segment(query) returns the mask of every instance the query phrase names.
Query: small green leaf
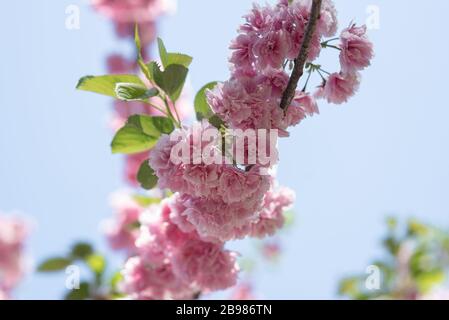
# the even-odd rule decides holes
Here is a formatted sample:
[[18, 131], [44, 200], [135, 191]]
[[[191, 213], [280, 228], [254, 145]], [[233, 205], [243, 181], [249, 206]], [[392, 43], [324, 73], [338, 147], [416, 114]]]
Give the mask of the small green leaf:
[[156, 116], [150, 118], [153, 126], [162, 134], [169, 134], [173, 132], [175, 128], [174, 124], [172, 120], [166, 117]]
[[173, 121], [169, 118], [156, 116], [153, 117], [145, 115], [133, 115], [128, 120], [125, 126], [117, 132], [112, 142], [112, 152], [115, 153], [131, 154], [138, 153], [150, 150], [157, 142], [161, 134], [170, 134], [175, 128]]
[[117, 292], [118, 287], [119, 283], [123, 280], [123, 276], [121, 272], [119, 271], [113, 274], [110, 280], [110, 285], [113, 292]]
[[158, 204], [161, 203], [162, 200], [159, 198], [154, 198], [141, 195], [134, 195], [133, 198], [136, 203], [142, 207], [148, 207], [154, 204]]
[[98, 254], [92, 254], [86, 258], [86, 262], [89, 267], [93, 272], [97, 274], [101, 274], [105, 271], [106, 265], [106, 261], [104, 257]]
[[57, 257], [46, 260], [38, 266], [38, 271], [41, 272], [50, 272], [61, 271], [65, 269], [67, 267], [72, 264], [72, 260], [70, 259], [65, 258], [61, 257]]
[[90, 287], [89, 283], [85, 282], [81, 282], [80, 285], [79, 289], [75, 289], [71, 290], [65, 297], [65, 300], [85, 300], [89, 298], [90, 298]]
[[125, 101], [144, 101], [150, 98], [158, 95], [158, 90], [154, 88], [149, 89], [144, 86], [138, 84], [128, 83], [117, 83], [116, 85], [115, 92], [118, 99]]
[[96, 93], [112, 97], [117, 98], [116, 93], [116, 85], [119, 83], [127, 83], [141, 86], [145, 86], [141, 79], [137, 76], [133, 75], [106, 75], [104, 76], [87, 76], [80, 79], [78, 83], [76, 88], [79, 90], [87, 91]]
[[168, 134], [172, 133], [175, 127], [173, 121], [167, 117], [159, 116], [136, 115], [132, 115], [128, 120], [128, 125], [132, 125], [142, 130], [142, 132], [146, 134], [154, 137], [158, 137], [162, 134]]
[[145, 63], [143, 59], [142, 54], [141, 42], [139, 34], [138, 26], [136, 23], [135, 28], [135, 41], [137, 52], [138, 52], [137, 59], [138, 64], [142, 72], [149, 81], [151, 81], [152, 80], [151, 75], [146, 64]]
[[444, 283], [446, 276], [443, 270], [436, 269], [429, 272], [426, 272], [419, 275], [416, 279], [420, 293], [424, 294], [428, 293], [435, 287]]
[[187, 68], [189, 67], [192, 62], [193, 58], [185, 54], [177, 53], [168, 53], [162, 39], [158, 38], [158, 43], [159, 53], [162, 64], [166, 70], [167, 66], [174, 65], [181, 65]]
[[161, 74], [154, 74], [154, 79], [156, 83], [170, 98], [172, 102], [176, 102], [180, 96], [184, 86], [188, 73], [188, 69], [182, 65], [172, 64], [167, 67]]
[[126, 125], [117, 132], [111, 144], [112, 152], [115, 154], [119, 153], [126, 154], [132, 154], [144, 152], [149, 150], [154, 147], [158, 140], [158, 137], [154, 137], [143, 133], [142, 130], [136, 127]]
[[93, 250], [92, 246], [88, 243], [81, 242], [76, 244], [72, 247], [71, 254], [71, 256], [74, 258], [81, 259], [85, 259], [85, 258], [93, 253]]
[[162, 39], [160, 38], [157, 39], [158, 43], [158, 46], [160, 58], [162, 63], [164, 67], [167, 67], [168, 65], [168, 53]]
[[156, 84], [164, 82], [163, 81], [163, 74], [161, 70], [161, 66], [156, 62], [154, 61], [152, 61], [145, 66], [147, 67], [150, 77], [150, 79], [156, 83]]
[[142, 163], [140, 167], [137, 175], [137, 179], [143, 188], [147, 190], [150, 190], [157, 186], [158, 180], [158, 178], [155, 173], [153, 169], [149, 166], [148, 160], [147, 160]]
[[168, 56], [168, 60], [167, 65], [172, 65], [174, 64], [181, 65], [187, 68], [190, 66], [193, 60], [194, 59], [190, 56], [185, 54], [177, 53], [169, 53]]
[[208, 119], [208, 120], [211, 125], [218, 129], [225, 127], [225, 123], [224, 122], [218, 115], [215, 114]]
[[210, 82], [201, 88], [197, 94], [194, 101], [195, 110], [197, 118], [200, 122], [203, 119], [208, 119], [213, 116], [213, 113], [207, 101], [206, 95], [206, 91], [212, 89], [216, 86], [218, 82]]

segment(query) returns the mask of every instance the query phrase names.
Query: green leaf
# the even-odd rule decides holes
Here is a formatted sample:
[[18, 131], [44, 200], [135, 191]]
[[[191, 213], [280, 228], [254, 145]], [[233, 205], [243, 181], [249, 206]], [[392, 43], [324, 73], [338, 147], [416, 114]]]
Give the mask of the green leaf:
[[138, 128], [142, 130], [142, 132], [148, 135], [155, 137], [160, 137], [161, 134], [168, 134], [172, 133], [175, 128], [173, 121], [169, 118], [161, 116], [134, 115], [129, 118], [127, 123]]
[[174, 64], [167, 66], [164, 71], [161, 71], [161, 67], [157, 64], [159, 63], [153, 61], [148, 64], [147, 67], [151, 78], [170, 98], [173, 102], [176, 102], [180, 95], [184, 86], [187, 75], [189, 70], [182, 65]]
[[119, 153], [130, 154], [143, 152], [151, 149], [157, 142], [161, 134], [170, 134], [175, 128], [173, 121], [169, 118], [158, 116], [153, 117], [145, 115], [133, 115], [128, 120], [125, 126], [117, 132], [112, 142], [112, 153]]
[[147, 190], [150, 190], [157, 186], [158, 180], [158, 179], [154, 171], [149, 165], [148, 160], [147, 160], [142, 163], [140, 167], [137, 175], [137, 179], [143, 188]]
[[123, 276], [120, 271], [118, 271], [113, 274], [110, 280], [110, 283], [111, 289], [113, 292], [117, 292], [118, 287], [119, 283], [123, 280]]
[[148, 89], [144, 86], [138, 84], [128, 83], [117, 83], [116, 85], [115, 92], [118, 99], [125, 101], [146, 101], [147, 99], [158, 95], [159, 91], [155, 88]]
[[176, 102], [181, 94], [188, 73], [188, 69], [181, 65], [174, 64], [170, 65], [162, 72], [157, 68], [153, 68], [153, 74], [154, 80], [159, 87], [169, 96], [172, 102]]
[[138, 64], [142, 72], [149, 81], [151, 81], [152, 80], [151, 75], [146, 64], [145, 63], [143, 59], [142, 54], [141, 42], [139, 34], [138, 26], [136, 23], [135, 28], [135, 41], [137, 52], [138, 52], [137, 59]]
[[65, 269], [67, 267], [72, 264], [72, 260], [70, 259], [65, 258], [61, 257], [57, 257], [46, 260], [38, 266], [38, 271], [41, 272], [50, 272], [61, 271]]
[[167, 65], [181, 65], [187, 68], [190, 66], [193, 60], [194, 59], [190, 56], [185, 54], [177, 53], [168, 53], [168, 60]]
[[124, 154], [132, 154], [144, 152], [149, 150], [155, 146], [158, 140], [158, 137], [154, 137], [143, 133], [142, 130], [136, 127], [126, 125], [117, 132], [111, 144], [112, 152], [115, 154], [119, 153]]
[[225, 127], [225, 123], [224, 122], [218, 115], [214, 114], [213, 116], [208, 119], [209, 123], [213, 126], [218, 129], [222, 129], [220, 128]]
[[76, 243], [72, 248], [71, 252], [71, 256], [74, 258], [81, 259], [85, 259], [85, 258], [93, 253], [93, 249], [91, 245], [89, 243], [79, 242], [80, 243]]
[[141, 86], [145, 86], [141, 79], [137, 76], [133, 75], [106, 75], [104, 76], [87, 76], [80, 79], [78, 83], [76, 88], [79, 90], [87, 91], [96, 93], [112, 97], [117, 98], [116, 93], [116, 87], [118, 83], [127, 83]]
[[158, 43], [158, 46], [160, 58], [162, 63], [164, 67], [167, 67], [168, 65], [168, 53], [162, 39], [160, 38], [157, 39]]
[[444, 283], [446, 277], [444, 271], [437, 269], [436, 269], [429, 272], [426, 272], [419, 275], [416, 280], [417, 282], [420, 293], [425, 294], [432, 290], [435, 286], [440, 285]]
[[181, 65], [187, 68], [189, 67], [193, 59], [193, 58], [185, 54], [177, 53], [168, 53], [162, 39], [158, 38], [158, 43], [159, 53], [162, 64], [166, 70], [167, 66], [174, 65]]
[[164, 82], [163, 81], [163, 74], [161, 70], [161, 66], [155, 61], [152, 61], [145, 66], [147, 67], [150, 77], [150, 79], [156, 83], [156, 84]]
[[200, 122], [203, 119], [208, 119], [212, 117], [214, 115], [207, 101], [206, 95], [206, 91], [212, 89], [216, 86], [218, 82], [210, 82], [201, 88], [197, 94], [194, 101], [195, 110], [197, 118]]
[[340, 295], [345, 296], [353, 297], [359, 294], [360, 293], [359, 284], [359, 278], [355, 277], [351, 277], [342, 280], [339, 285], [338, 292]]
[[154, 204], [157, 204], [161, 203], [162, 200], [160, 198], [146, 197], [148, 196], [138, 195], [134, 195], [133, 198], [136, 203], [142, 207], [148, 207]]
[[105, 271], [106, 265], [106, 261], [104, 257], [98, 254], [92, 254], [86, 258], [86, 262], [89, 267], [93, 272], [97, 274], [101, 274]]
[[85, 300], [89, 298], [90, 298], [90, 287], [89, 283], [85, 282], [81, 282], [80, 285], [79, 289], [75, 289], [71, 290], [65, 297], [65, 300]]

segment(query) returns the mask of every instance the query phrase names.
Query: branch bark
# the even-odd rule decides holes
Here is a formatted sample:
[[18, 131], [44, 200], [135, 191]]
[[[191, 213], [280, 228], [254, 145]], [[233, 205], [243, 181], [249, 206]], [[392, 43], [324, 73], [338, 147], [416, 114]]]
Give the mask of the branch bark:
[[298, 57], [294, 61], [294, 67], [287, 87], [283, 94], [280, 105], [281, 109], [286, 110], [291, 103], [295, 95], [298, 83], [304, 72], [304, 68], [309, 52], [310, 44], [316, 29], [318, 19], [320, 18], [320, 14], [321, 10], [322, 0], [313, 0], [311, 12], [309, 21], [306, 30], [301, 48]]

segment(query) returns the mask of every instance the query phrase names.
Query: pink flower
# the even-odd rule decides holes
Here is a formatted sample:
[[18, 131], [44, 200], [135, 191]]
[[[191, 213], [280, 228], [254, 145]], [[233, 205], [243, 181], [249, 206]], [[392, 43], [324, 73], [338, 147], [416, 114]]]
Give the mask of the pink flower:
[[132, 257], [127, 261], [123, 270], [122, 269], [123, 280], [121, 287], [124, 293], [128, 294], [131, 298], [139, 300], [183, 299], [187, 299], [192, 297], [194, 293], [194, 289], [187, 283], [181, 281], [174, 275], [171, 264], [166, 264], [156, 267], [146, 263], [140, 257]]
[[187, 283], [194, 283], [204, 291], [209, 291], [226, 289], [235, 285], [239, 269], [236, 260], [236, 254], [224, 249], [222, 245], [205, 242], [198, 240], [193, 240], [188, 242], [183, 246], [175, 250], [173, 257], [173, 270], [177, 276], [183, 279]]
[[304, 92], [297, 92], [297, 93], [293, 101], [291, 106], [288, 108], [285, 120], [286, 122], [285, 126], [293, 126], [298, 124], [304, 119], [308, 116], [312, 116], [315, 114], [319, 114], [319, 111], [317, 103], [314, 97]]
[[134, 70], [134, 63], [129, 61], [124, 57], [122, 55], [116, 54], [112, 54], [114, 55], [110, 55], [107, 59], [107, 66], [110, 73], [117, 74], [126, 74]]
[[107, 220], [103, 222], [103, 229], [111, 248], [115, 250], [125, 250], [129, 252], [135, 252], [135, 242], [139, 232], [139, 218], [143, 210], [132, 198], [130, 195], [124, 192], [119, 192], [112, 195], [111, 200], [111, 204], [117, 215], [112, 219]]
[[258, 218], [257, 212], [261, 209], [262, 201], [258, 199], [251, 199], [251, 201], [239, 202], [231, 204], [226, 204], [221, 200], [202, 197], [194, 197], [187, 195], [182, 195], [177, 200], [183, 203], [177, 207], [183, 210], [176, 213], [177, 218], [176, 223], [186, 230], [186, 225], [192, 225], [203, 241], [222, 242], [245, 237], [249, 229], [244, 230], [242, 229]]
[[149, 160], [149, 163], [151, 167], [155, 172], [159, 179], [159, 187], [162, 189], [167, 188], [173, 190], [173, 191], [184, 190], [186, 184], [183, 176], [183, 172], [181, 164], [174, 164], [171, 159], [171, 154], [172, 148], [178, 143], [175, 141], [171, 141], [169, 135], [163, 135], [159, 140], [156, 146], [152, 149]]
[[128, 22], [132, 23], [141, 22], [153, 21], [167, 10], [167, 1], [159, 0], [91, 0], [93, 7], [101, 13], [117, 22]]
[[286, 188], [282, 188], [278, 190], [272, 190], [265, 195], [263, 208], [260, 212], [258, 221], [251, 225], [251, 236], [261, 238], [274, 235], [276, 231], [283, 227], [284, 223], [284, 212], [290, 208], [294, 201], [294, 192]]
[[234, 289], [230, 299], [233, 300], [255, 300], [253, 293], [253, 291], [251, 285], [247, 283], [243, 283], [236, 286]]
[[131, 155], [126, 156], [125, 161], [124, 168], [124, 172], [125, 176], [124, 177], [125, 181], [129, 183], [132, 186], [139, 186], [139, 184], [137, 180], [137, 174], [139, 170], [142, 163], [149, 158], [149, 152], [144, 152], [146, 153], [142, 153]]
[[220, 177], [219, 184], [218, 193], [225, 203], [230, 204], [245, 201], [254, 201], [253, 198], [257, 201], [262, 199], [264, 194], [269, 188], [270, 184], [270, 180], [268, 176], [264, 176], [257, 174], [253, 169], [249, 172], [244, 172], [231, 166], [224, 167], [224, 170]]
[[324, 90], [324, 95], [329, 103], [340, 104], [347, 102], [348, 99], [353, 96], [358, 89], [360, 83], [359, 74], [357, 73], [335, 73], [330, 75], [325, 85]]
[[322, 3], [320, 18], [317, 25], [317, 33], [323, 36], [328, 37], [332, 37], [336, 34], [338, 27], [337, 12], [335, 6], [331, 0], [324, 0]]
[[363, 69], [369, 66], [374, 54], [373, 51], [373, 44], [366, 38], [366, 26], [358, 27], [354, 25], [344, 30], [341, 34], [341, 42], [340, 46], [341, 50], [340, 57], [340, 63], [344, 72], [352, 72]]
[[271, 91], [272, 95], [280, 98], [284, 92], [287, 87], [289, 81], [289, 77], [287, 73], [281, 70], [271, 69], [267, 69], [263, 76], [262, 75], [262, 80], [267, 87], [271, 87]]
[[0, 215], [0, 291], [8, 292], [16, 286], [23, 276], [24, 270], [24, 265], [23, 250], [25, 240], [28, 235], [29, 229], [28, 223], [18, 218], [7, 217]]
[[289, 49], [285, 33], [282, 31], [278, 31], [274, 32], [268, 32], [261, 38], [256, 41], [253, 48], [253, 53], [256, 57], [256, 63], [259, 68], [264, 69], [268, 67], [279, 68], [281, 67], [286, 57], [287, 53]]
[[231, 44], [229, 49], [233, 50], [232, 55], [229, 62], [239, 67], [239, 71], [242, 67], [245, 70], [253, 70], [253, 63], [255, 59], [253, 52], [254, 43], [257, 38], [244, 34], [240, 34]]
[[270, 6], [266, 6], [262, 7], [257, 4], [253, 4], [253, 7], [250, 13], [244, 16], [246, 23], [240, 27], [240, 30], [244, 32], [250, 33], [254, 32], [255, 33], [260, 33], [265, 31], [270, 28], [270, 27], [273, 22], [274, 11]]
[[[156, 21], [147, 21], [138, 23], [139, 35], [141, 40], [142, 48], [142, 54], [144, 59], [147, 59], [149, 56], [149, 54], [146, 47], [153, 42], [156, 38], [156, 32], [157, 34], [156, 25]], [[123, 21], [125, 22], [116, 22], [115, 27], [116, 35], [120, 38], [133, 38], [135, 31], [135, 22], [129, 22]]]

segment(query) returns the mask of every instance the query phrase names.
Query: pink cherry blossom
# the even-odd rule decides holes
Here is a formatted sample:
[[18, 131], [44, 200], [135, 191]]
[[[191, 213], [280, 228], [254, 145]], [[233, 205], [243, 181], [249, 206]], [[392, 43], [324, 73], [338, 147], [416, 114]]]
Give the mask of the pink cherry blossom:
[[166, 264], [156, 267], [146, 263], [144, 260], [139, 257], [132, 257], [127, 261], [123, 270], [122, 269], [123, 281], [120, 288], [133, 299], [140, 300], [182, 299], [187, 299], [193, 297], [195, 290], [190, 284], [180, 281], [174, 273], [171, 264]]
[[233, 292], [230, 299], [233, 300], [256, 300], [254, 297], [253, 293], [253, 289], [251, 285], [247, 283], [243, 283], [238, 285], [233, 289]]
[[281, 67], [284, 61], [286, 56], [289, 49], [286, 39], [286, 35], [283, 30], [275, 32], [269, 32], [255, 42], [253, 48], [253, 53], [256, 57], [256, 62], [258, 67], [262, 69], [269, 67], [277, 68]]
[[0, 301], [9, 300], [10, 300], [9, 294], [4, 290], [1, 287], [0, 290]]
[[373, 51], [373, 44], [366, 38], [366, 26], [358, 27], [352, 24], [352, 26], [343, 30], [340, 37], [341, 41], [340, 48], [341, 48], [340, 61], [343, 71], [348, 72], [352, 72], [363, 69], [369, 66], [374, 54]]
[[193, 240], [188, 242], [183, 246], [175, 250], [173, 257], [173, 271], [186, 282], [196, 284], [204, 291], [211, 291], [225, 289], [235, 285], [239, 269], [236, 263], [236, 254], [232, 252], [225, 250], [222, 245], [218, 244], [210, 243], [198, 240]]
[[128, 60], [123, 56], [119, 54], [111, 54], [107, 59], [107, 66], [110, 73], [115, 74], [127, 74], [129, 71], [134, 69], [134, 63]]
[[358, 89], [360, 82], [360, 78], [358, 73], [341, 73], [334, 73], [330, 75], [324, 87], [324, 95], [329, 103], [340, 104], [347, 102], [348, 99], [353, 96]]
[[24, 257], [23, 253], [24, 247], [24, 243], [29, 232], [29, 224], [25, 221], [16, 217], [8, 217], [0, 214], [0, 291], [4, 291], [6, 293], [14, 288], [22, 278], [24, 273]]
[[276, 231], [283, 227], [284, 223], [284, 212], [290, 208], [294, 201], [294, 192], [285, 188], [281, 188], [277, 190], [272, 190], [265, 195], [263, 208], [259, 214], [259, 218], [258, 221], [251, 225], [251, 236], [261, 238], [268, 236], [274, 235]]
[[338, 28], [337, 11], [332, 1], [330, 0], [324, 0], [322, 3], [320, 18], [317, 25], [317, 33], [322, 35], [326, 37], [333, 37], [336, 33]]
[[152, 21], [165, 12], [168, 4], [166, 0], [91, 0], [92, 4], [96, 10], [113, 20], [117, 22], [131, 22], [131, 23]]
[[139, 232], [139, 218], [144, 209], [141, 206], [137, 204], [127, 192], [117, 192], [111, 196], [111, 205], [116, 214], [114, 218], [104, 221], [102, 226], [105, 234], [110, 246], [115, 250], [125, 250], [128, 252], [135, 252], [135, 242]]

